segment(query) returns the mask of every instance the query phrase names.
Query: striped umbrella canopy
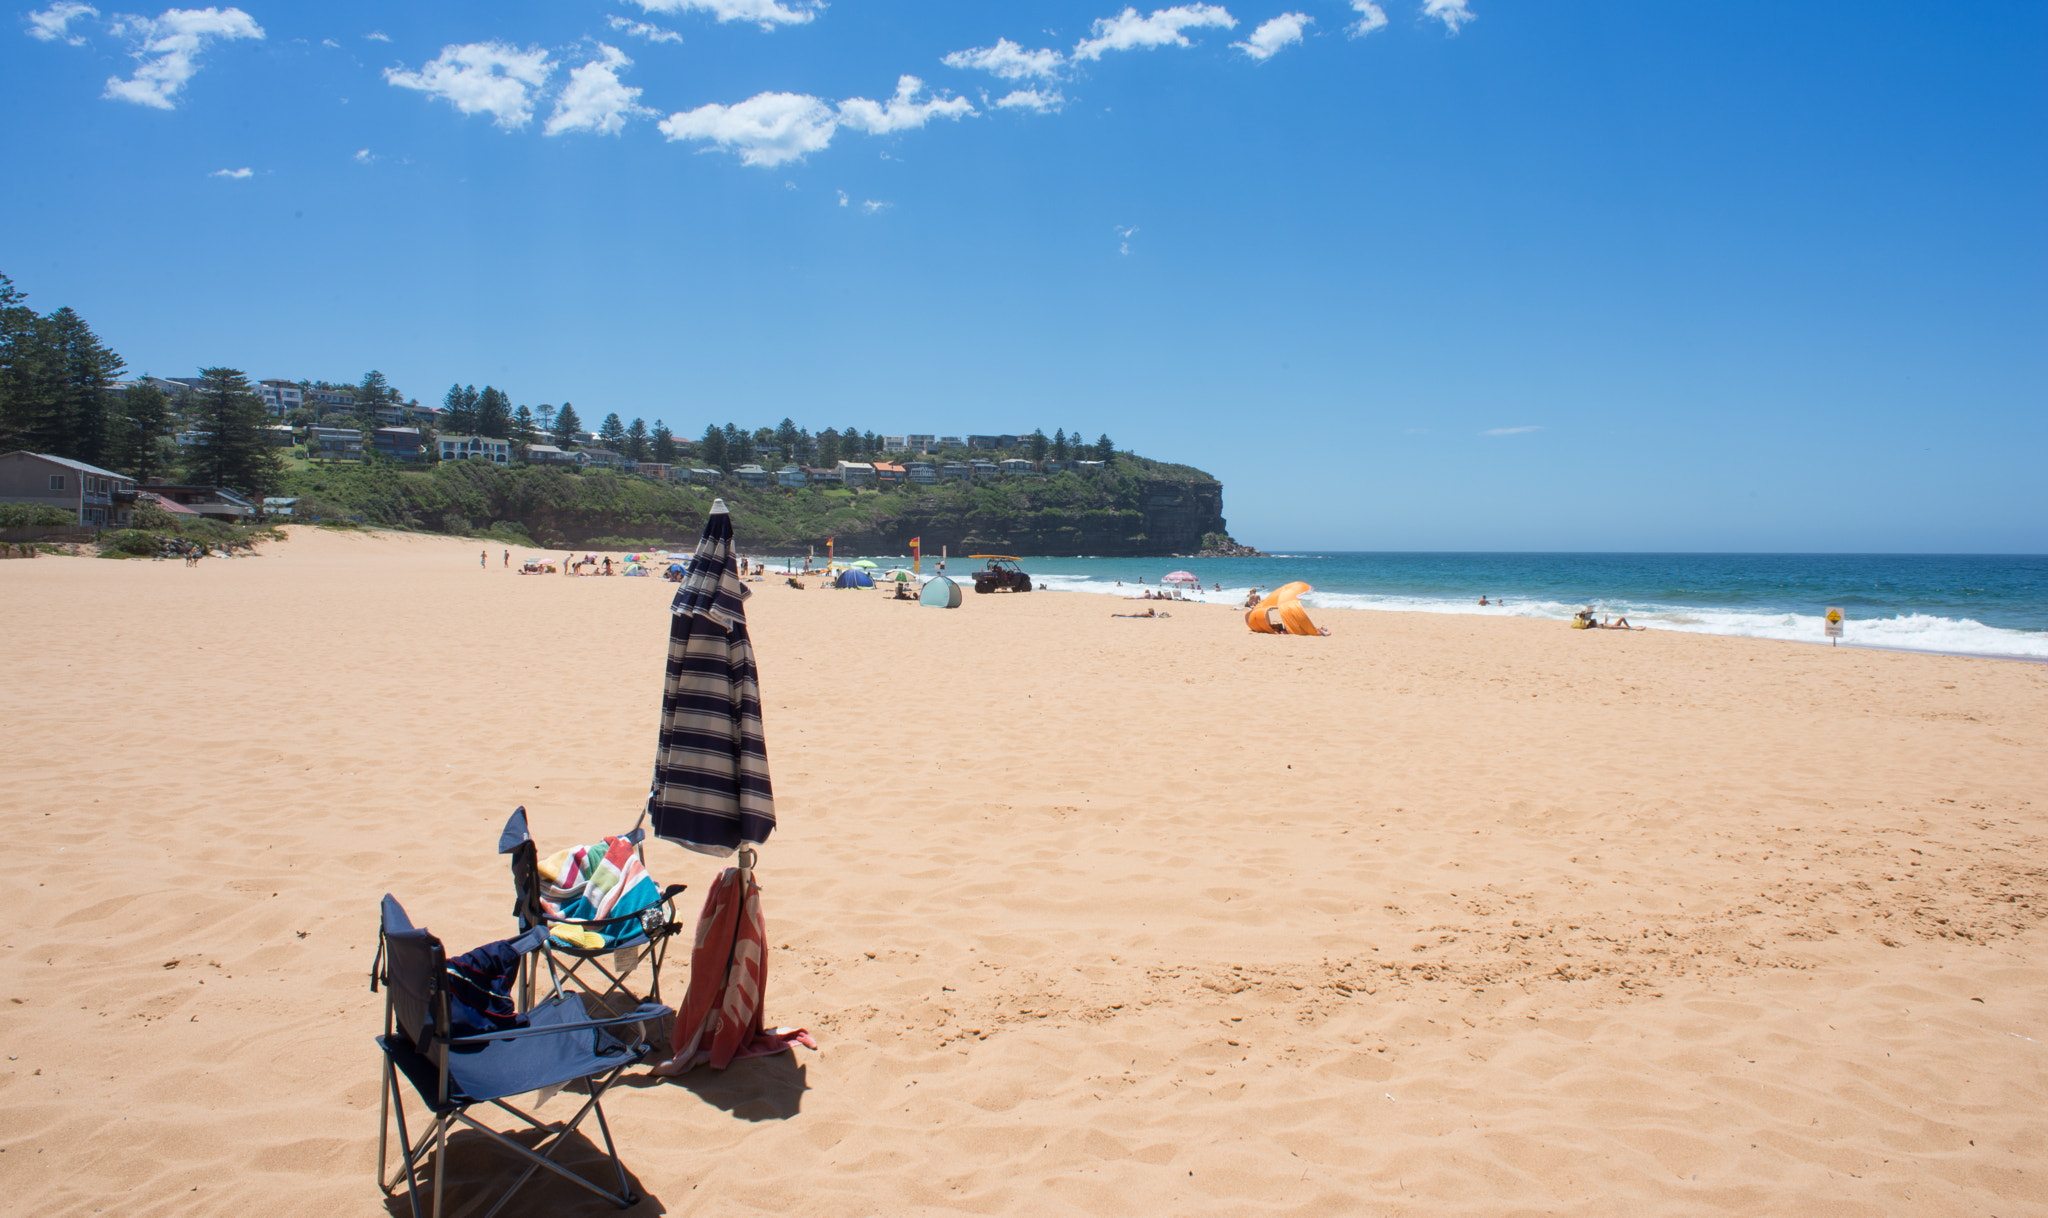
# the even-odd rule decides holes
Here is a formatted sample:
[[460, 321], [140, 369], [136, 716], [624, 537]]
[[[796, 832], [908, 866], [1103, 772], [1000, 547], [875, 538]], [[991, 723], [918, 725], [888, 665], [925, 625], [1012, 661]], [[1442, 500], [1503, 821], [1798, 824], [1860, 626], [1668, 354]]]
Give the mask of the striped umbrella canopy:
[[774, 804], [766, 755], [755, 661], [746, 626], [744, 604], [751, 591], [742, 583], [734, 550], [731, 517], [722, 499], [714, 503], [686, 575], [674, 599], [655, 771], [647, 809], [656, 835], [692, 850], [727, 857], [743, 844], [762, 844], [775, 828]]

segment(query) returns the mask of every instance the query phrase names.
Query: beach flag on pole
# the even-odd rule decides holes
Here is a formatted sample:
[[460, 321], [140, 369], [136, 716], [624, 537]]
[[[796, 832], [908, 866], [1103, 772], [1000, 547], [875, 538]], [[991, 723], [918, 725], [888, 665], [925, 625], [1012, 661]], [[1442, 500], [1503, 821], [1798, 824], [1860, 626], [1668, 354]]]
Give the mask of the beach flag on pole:
[[751, 592], [739, 578], [730, 513], [721, 499], [714, 502], [690, 566], [674, 599], [655, 767], [647, 809], [656, 836], [703, 853], [727, 857], [744, 844], [763, 843], [776, 826], [774, 804], [765, 748], [757, 673], [745, 619], [745, 601]]
[[910, 539], [909, 544], [913, 554], [913, 572], [921, 572], [921, 536]]

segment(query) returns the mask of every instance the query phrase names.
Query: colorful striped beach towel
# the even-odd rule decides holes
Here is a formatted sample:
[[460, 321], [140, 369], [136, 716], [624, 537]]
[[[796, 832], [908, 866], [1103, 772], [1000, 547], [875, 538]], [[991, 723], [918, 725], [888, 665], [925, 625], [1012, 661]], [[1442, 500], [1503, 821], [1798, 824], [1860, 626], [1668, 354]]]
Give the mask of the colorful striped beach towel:
[[[584, 922], [627, 917], [657, 905], [661, 893], [647, 872], [633, 841], [621, 836], [607, 836], [604, 841], [559, 852], [537, 863], [543, 883], [541, 897], [542, 911], [552, 918]], [[604, 942], [592, 943], [570, 928], [554, 928], [550, 934], [559, 941], [578, 947], [614, 946], [643, 936], [638, 920], [595, 929]]]

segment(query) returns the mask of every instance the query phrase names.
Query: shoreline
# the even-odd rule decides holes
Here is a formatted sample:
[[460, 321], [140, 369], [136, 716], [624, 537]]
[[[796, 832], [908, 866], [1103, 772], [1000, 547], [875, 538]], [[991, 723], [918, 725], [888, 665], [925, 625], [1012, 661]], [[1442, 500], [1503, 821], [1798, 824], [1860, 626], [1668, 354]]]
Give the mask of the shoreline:
[[[1318, 639], [1251, 635], [1236, 608], [1182, 602], [1167, 620], [1111, 620], [1121, 602], [1018, 594], [971, 597], [955, 612], [765, 580], [747, 602], [780, 825], [760, 854], [770, 956], [767, 1022], [810, 1028], [821, 1048], [616, 1090], [606, 1112], [627, 1164], [658, 1211], [1127, 1213], [1133, 1195], [1181, 1213], [1624, 1209], [1650, 1215], [1861, 1210], [1964, 1215], [2048, 1206], [2033, 1160], [2048, 1128], [2036, 1014], [2047, 1007], [2048, 673], [1852, 647], [1833, 655], [1666, 630], [1587, 640], [1553, 622], [1345, 610]], [[658, 580], [516, 577], [466, 539], [294, 532], [252, 562], [20, 564], [0, 570], [0, 611], [35, 632], [0, 700], [12, 750], [0, 828], [38, 868], [1, 954], [1, 1140], [23, 1208], [78, 1213], [170, 1196], [212, 1210], [373, 1212], [382, 996], [366, 990], [378, 898], [388, 891], [458, 952], [509, 933], [509, 879], [494, 846], [506, 813], [523, 804], [544, 850], [627, 829], [644, 801], [661, 695], [670, 587]], [[687, 882], [686, 919], [720, 864], [658, 842], [647, 855], [657, 882]], [[466, 1205], [492, 1157], [464, 1146], [449, 1201]], [[202, 709], [111, 715], [138, 688]], [[688, 970], [672, 955], [662, 992], [679, 994]], [[577, 1203], [543, 1184], [533, 1208]]]

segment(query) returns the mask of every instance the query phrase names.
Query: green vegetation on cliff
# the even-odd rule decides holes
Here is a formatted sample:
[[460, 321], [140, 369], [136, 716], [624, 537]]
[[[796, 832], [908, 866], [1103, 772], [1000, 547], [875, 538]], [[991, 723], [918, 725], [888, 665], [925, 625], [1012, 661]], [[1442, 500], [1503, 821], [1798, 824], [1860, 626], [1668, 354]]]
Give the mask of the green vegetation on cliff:
[[420, 469], [386, 462], [310, 467], [286, 472], [280, 494], [300, 496], [299, 516], [355, 519], [369, 524], [472, 535], [544, 547], [686, 545], [694, 542], [713, 497], [727, 499], [742, 547], [794, 553], [835, 538], [839, 552], [904, 553], [911, 537], [921, 537], [926, 552], [992, 550], [1014, 553], [1136, 555], [1194, 552], [1209, 533], [1225, 533], [1219, 482], [1198, 469], [1121, 454], [1101, 472], [1006, 476], [972, 482], [857, 489], [677, 485], [632, 474], [535, 466], [502, 467], [484, 461], [451, 461]]

